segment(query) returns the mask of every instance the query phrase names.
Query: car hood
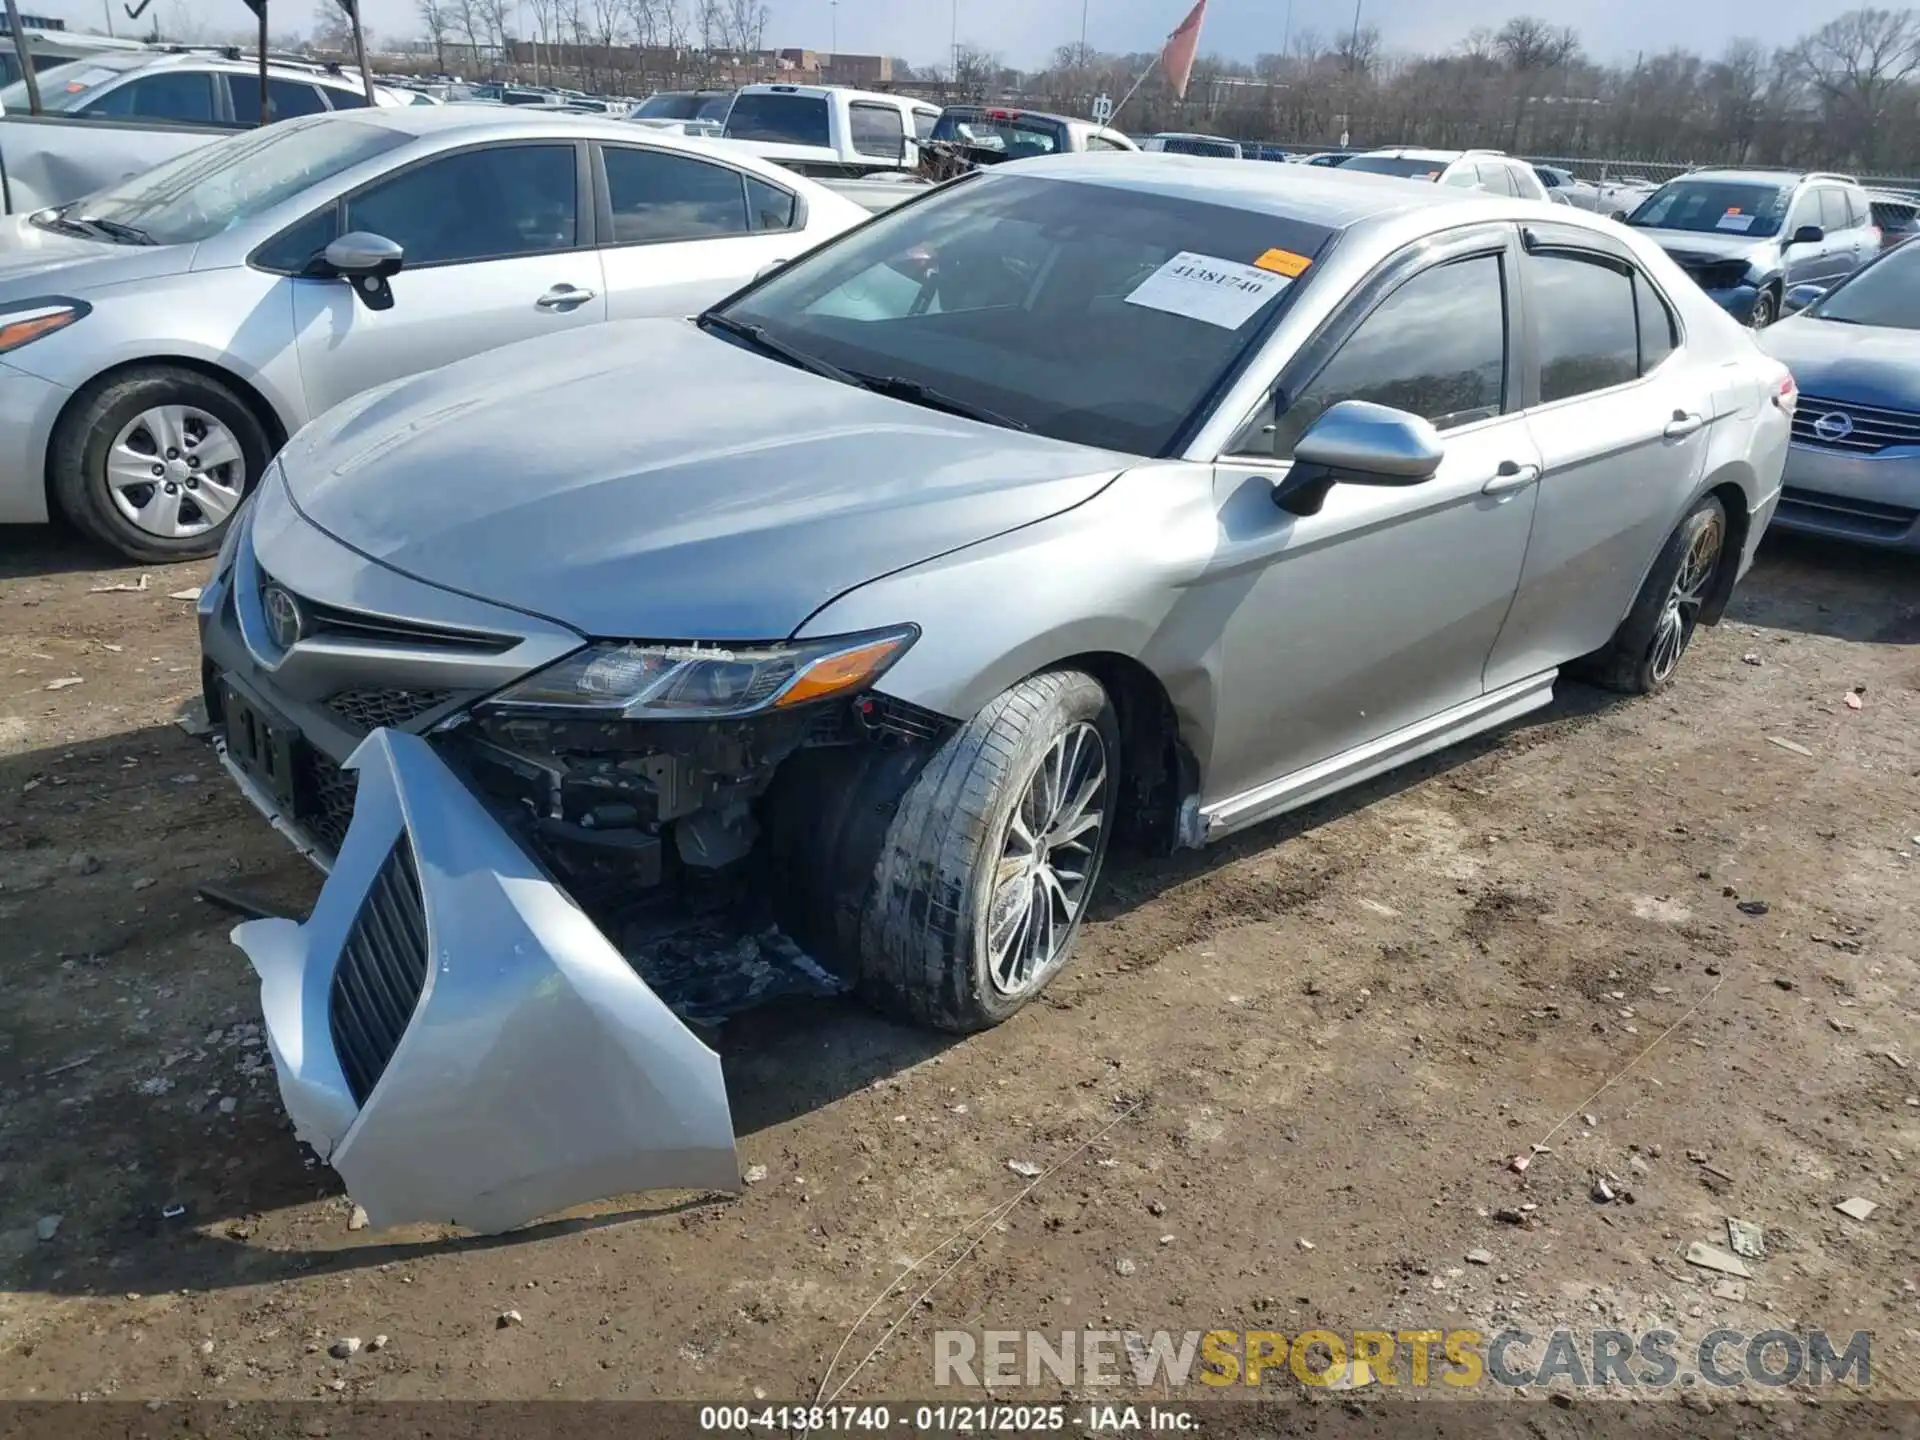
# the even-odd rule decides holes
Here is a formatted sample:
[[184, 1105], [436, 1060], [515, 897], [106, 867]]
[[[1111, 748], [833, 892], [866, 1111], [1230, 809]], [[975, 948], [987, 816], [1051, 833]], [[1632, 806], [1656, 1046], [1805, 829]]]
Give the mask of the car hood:
[[295, 437], [282, 454], [292, 499], [309, 521], [367, 556], [415, 578], [559, 621], [592, 636], [690, 640], [784, 638], [826, 601], [875, 577], [1058, 513], [1098, 494], [1129, 462], [1128, 457], [954, 417], [811, 375], [701, 331], [689, 321], [655, 320], [606, 325], [506, 347], [382, 389], [337, 408]]
[[1920, 411], [1920, 331], [1847, 324], [1810, 317], [1793, 317], [1768, 328], [1757, 336], [1764, 351], [1789, 367], [1803, 396], [1904, 411]]
[[78, 292], [188, 270], [195, 247], [188, 245], [146, 246], [105, 243], [36, 226], [25, 216], [0, 218], [0, 299]]
[[1771, 237], [1755, 239], [1702, 232], [1633, 227], [1656, 243], [1681, 265], [1741, 260], [1751, 263], [1774, 251], [1774, 241]]

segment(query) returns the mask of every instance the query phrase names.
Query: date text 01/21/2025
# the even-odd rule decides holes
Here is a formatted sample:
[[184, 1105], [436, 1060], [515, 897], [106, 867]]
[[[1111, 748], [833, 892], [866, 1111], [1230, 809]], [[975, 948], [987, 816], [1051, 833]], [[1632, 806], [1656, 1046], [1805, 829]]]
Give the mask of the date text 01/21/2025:
[[832, 1432], [877, 1434], [893, 1430], [933, 1436], [977, 1434], [1023, 1435], [1091, 1431], [1153, 1431], [1167, 1433], [1198, 1431], [1198, 1418], [1189, 1408], [1103, 1404], [1086, 1406], [947, 1403], [915, 1406], [861, 1405], [730, 1405], [702, 1406], [698, 1426], [703, 1433], [732, 1436]]

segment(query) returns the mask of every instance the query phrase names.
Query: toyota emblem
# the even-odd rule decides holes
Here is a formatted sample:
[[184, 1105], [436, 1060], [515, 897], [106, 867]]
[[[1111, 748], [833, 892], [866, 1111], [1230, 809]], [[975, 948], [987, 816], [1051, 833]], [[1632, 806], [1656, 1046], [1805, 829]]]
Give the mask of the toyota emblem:
[[278, 584], [266, 586], [262, 593], [262, 604], [269, 636], [277, 647], [283, 650], [290, 648], [301, 639], [307, 619], [297, 598]]
[[1830, 442], [1837, 442], [1845, 439], [1853, 433], [1854, 425], [1851, 417], [1843, 412], [1836, 411], [1822, 414], [1813, 421], [1813, 431], [1818, 438]]

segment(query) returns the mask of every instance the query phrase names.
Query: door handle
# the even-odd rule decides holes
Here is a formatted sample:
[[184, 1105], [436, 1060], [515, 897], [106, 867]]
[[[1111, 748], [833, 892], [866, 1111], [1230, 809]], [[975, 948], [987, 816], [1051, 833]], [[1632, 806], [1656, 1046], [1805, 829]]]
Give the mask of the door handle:
[[1664, 436], [1669, 439], [1683, 438], [1701, 429], [1706, 423], [1703, 415], [1676, 410], [1672, 418], [1663, 429]]
[[595, 299], [593, 290], [558, 283], [534, 302], [537, 308], [548, 310], [566, 310]]
[[1520, 464], [1510, 460], [1501, 463], [1496, 472], [1481, 488], [1484, 495], [1501, 495], [1516, 492], [1534, 483], [1541, 475], [1540, 466], [1532, 464]]

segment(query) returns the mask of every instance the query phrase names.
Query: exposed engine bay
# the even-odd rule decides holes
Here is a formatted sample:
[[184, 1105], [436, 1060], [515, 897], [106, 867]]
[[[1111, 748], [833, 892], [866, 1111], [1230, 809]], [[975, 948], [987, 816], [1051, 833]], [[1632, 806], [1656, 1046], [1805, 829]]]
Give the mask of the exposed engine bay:
[[781, 995], [834, 995], [848, 988], [840, 958], [828, 945], [816, 957], [788, 933], [796, 915], [780, 901], [800, 888], [799, 877], [781, 874], [790, 847], [771, 839], [769, 830], [793, 832], [822, 780], [876, 749], [890, 752], [886, 790], [894, 802], [955, 722], [886, 697], [869, 694], [794, 710], [716, 721], [627, 721], [480, 708], [439, 727], [432, 743], [511, 833], [547, 869], [675, 1012], [691, 1022], [712, 1024]]

